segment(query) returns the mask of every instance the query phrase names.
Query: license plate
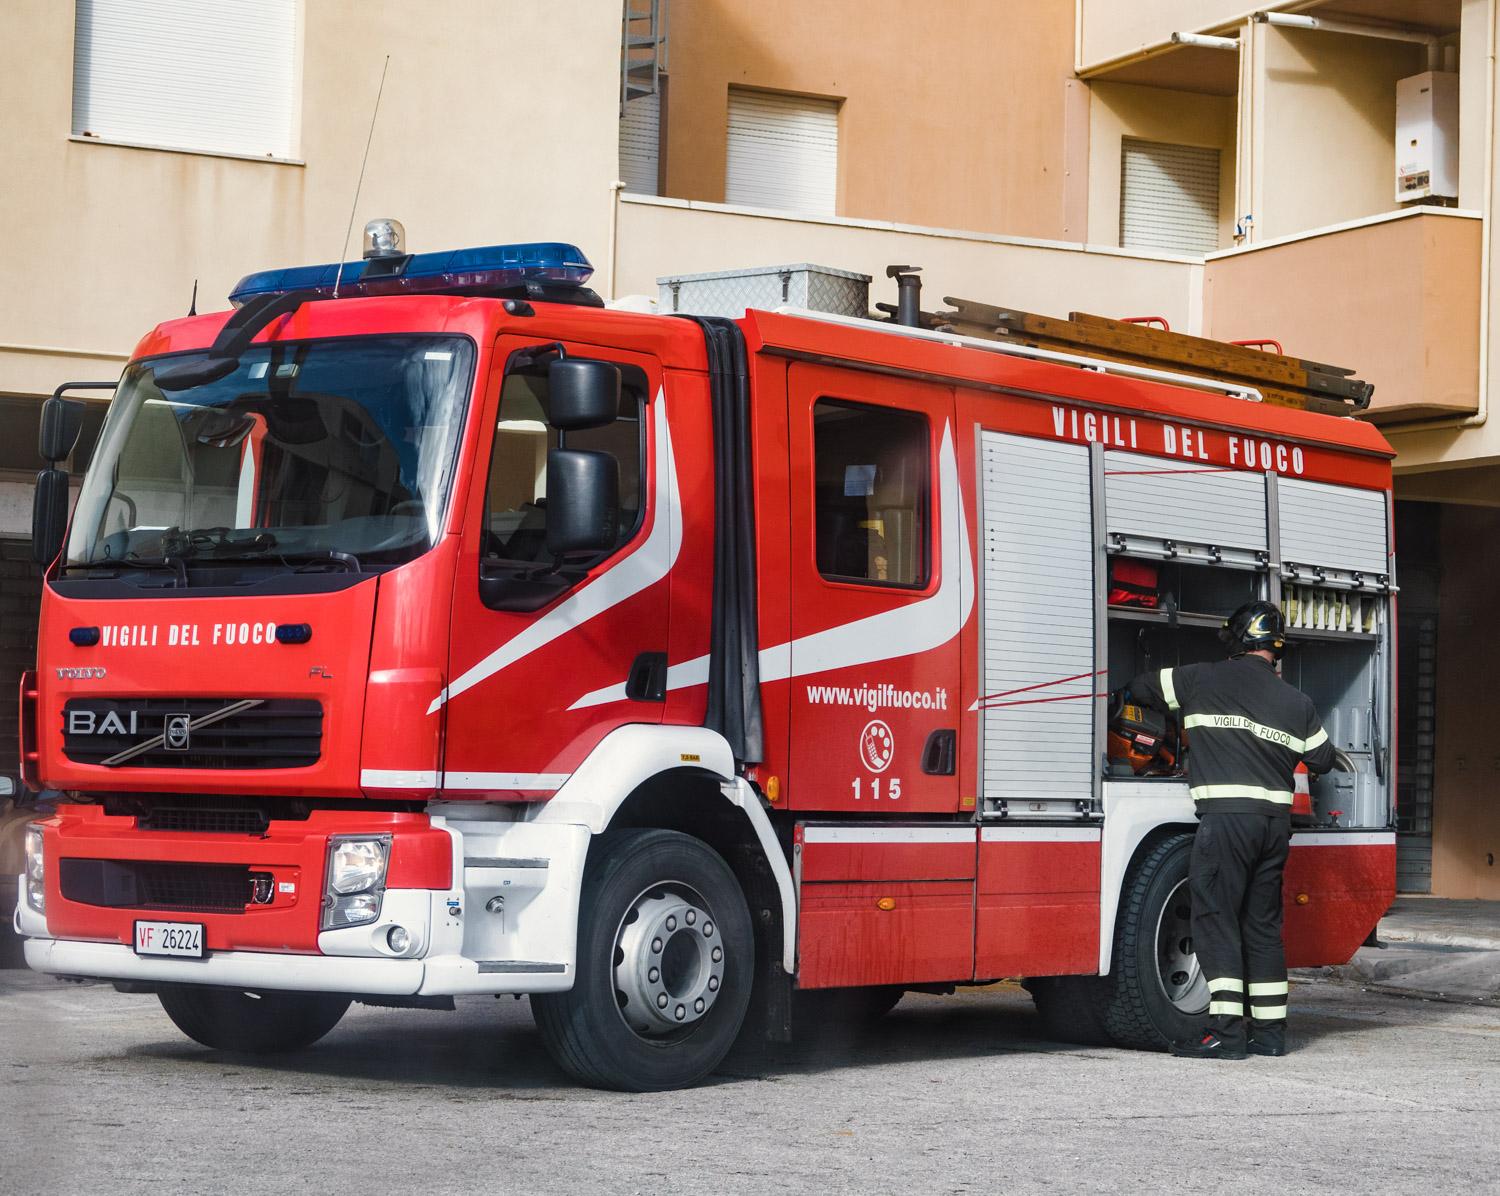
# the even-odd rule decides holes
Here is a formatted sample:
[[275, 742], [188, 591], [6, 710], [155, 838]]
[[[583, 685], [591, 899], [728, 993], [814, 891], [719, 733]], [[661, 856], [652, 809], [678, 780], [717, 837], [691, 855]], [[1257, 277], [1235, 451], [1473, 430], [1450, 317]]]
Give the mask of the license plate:
[[198, 924], [174, 922], [136, 921], [134, 925], [134, 950], [139, 955], [167, 956], [199, 958], [203, 957], [203, 926]]

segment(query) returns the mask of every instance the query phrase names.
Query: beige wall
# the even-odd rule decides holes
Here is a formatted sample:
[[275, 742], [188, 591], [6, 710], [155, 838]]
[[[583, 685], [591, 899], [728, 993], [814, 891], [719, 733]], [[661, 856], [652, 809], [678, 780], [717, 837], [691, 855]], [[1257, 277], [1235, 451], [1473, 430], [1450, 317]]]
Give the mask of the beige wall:
[[1478, 403], [1479, 313], [1481, 223], [1477, 219], [1427, 210], [1278, 244], [1243, 249], [1210, 258], [1204, 265], [1204, 335], [1226, 340], [1268, 336], [1280, 340], [1288, 354], [1355, 369], [1357, 376], [1376, 384], [1372, 413], [1378, 422], [1475, 411]]
[[1069, 186], [1078, 188], [1077, 214], [1081, 216], [1087, 131], [1085, 110], [1079, 106], [1081, 85], [1072, 79], [1072, 0], [1027, 0], [1024, 17], [992, 0], [949, 0], [942, 4], [908, 4], [893, 0], [758, 0], [689, 0], [672, 5], [667, 125], [666, 194], [718, 203], [724, 199], [728, 86], [733, 85], [840, 99], [838, 215], [1018, 235], [1082, 240], [1082, 228], [1065, 228]]
[[1220, 149], [1220, 245], [1230, 244], [1234, 223], [1236, 102], [1234, 98], [1096, 81], [1091, 86], [1089, 153], [1089, 243], [1118, 246], [1120, 239], [1121, 141], [1126, 136], [1162, 142]]
[[[0, 227], [5, 228], [5, 286], [0, 287], [0, 392], [45, 393], [67, 378], [116, 375], [121, 356], [156, 322], [186, 313], [194, 278], [200, 280], [200, 311], [225, 307], [227, 290], [246, 272], [275, 266], [335, 260], [343, 238], [384, 55], [392, 57], [356, 219], [353, 256], [358, 256], [359, 224], [376, 215], [402, 218], [414, 250], [530, 239], [574, 240], [596, 261], [607, 257], [611, 182], [616, 175], [620, 1], [430, 0], [417, 12], [401, 0], [305, 0], [300, 165], [70, 142], [73, 4], [64, 0], [10, 0], [0, 10], [0, 107], [5, 128], [6, 176], [0, 184]], [[84, 351], [90, 355], [38, 352], [39, 347]]]
[[[1078, 0], [1078, 63], [1083, 70], [1169, 43], [1172, 32], [1220, 32], [1226, 26], [1246, 19], [1257, 8], [1239, 0]], [[1285, 7], [1280, 4], [1268, 3], [1266, 8]]]
[[1495, 796], [1500, 787], [1500, 746], [1495, 735], [1494, 679], [1500, 672], [1500, 637], [1492, 633], [1496, 576], [1492, 547], [1500, 541], [1500, 510], [1449, 505], [1442, 514], [1442, 576], [1439, 592], [1432, 872], [1434, 895], [1453, 898], [1500, 899], [1500, 803]]
[[1249, 210], [1254, 216], [1254, 241], [1277, 238], [1394, 209], [1395, 81], [1425, 69], [1425, 51], [1418, 45], [1367, 37], [1284, 29], [1258, 23], [1250, 28], [1251, 97], [1241, 118], [1250, 121], [1251, 149], [1242, 167], [1247, 173]]
[[807, 261], [873, 275], [871, 301], [895, 302], [895, 284], [883, 276], [886, 264], [907, 263], [924, 267], [924, 309], [937, 309], [948, 294], [1062, 317], [1077, 309], [1107, 315], [1165, 314], [1175, 328], [1191, 331], [1197, 327], [1201, 265], [1063, 244], [1028, 244], [1013, 238], [988, 237], [840, 220], [806, 220], [741, 209], [631, 196], [621, 202], [618, 277], [621, 292], [656, 296], [658, 276]]

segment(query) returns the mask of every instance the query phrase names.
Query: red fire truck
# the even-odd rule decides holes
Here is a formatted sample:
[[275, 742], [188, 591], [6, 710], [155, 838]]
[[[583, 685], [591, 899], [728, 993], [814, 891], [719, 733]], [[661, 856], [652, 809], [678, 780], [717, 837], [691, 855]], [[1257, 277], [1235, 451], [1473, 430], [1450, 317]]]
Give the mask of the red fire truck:
[[[77, 437], [80, 402], [58, 394], [45, 408], [34, 526], [47, 572], [36, 671], [23, 681], [22, 750], [27, 785], [62, 794], [30, 830], [15, 923], [33, 969], [155, 994], [184, 1033], [216, 1049], [295, 1050], [329, 1032], [352, 1001], [438, 1009], [467, 994], [527, 994], [548, 1051], [572, 1075], [598, 1086], [653, 1090], [701, 1081], [739, 1040], [786, 1037], [799, 990], [842, 989], [869, 1014], [905, 992], [1022, 977], [1055, 1034], [1149, 1049], [1190, 1031], [1209, 1000], [1192, 948], [1185, 876], [1195, 817], [1180, 768], [1110, 758], [1110, 695], [1141, 669], [1216, 657], [1223, 614], [1256, 595], [1283, 603], [1293, 627], [1285, 675], [1315, 699], [1351, 770], [1313, 779], [1287, 865], [1286, 943], [1292, 967], [1346, 961], [1393, 899], [1391, 449], [1368, 423], [1268, 404], [1253, 386], [881, 320], [781, 311], [698, 319], [606, 309], [585, 286], [590, 268], [575, 247], [546, 244], [407, 254], [248, 276], [229, 311], [169, 321], [144, 336], [120, 380], [70, 520], [65, 461]], [[1153, 579], [1141, 602], [1114, 593], [1125, 572]]]

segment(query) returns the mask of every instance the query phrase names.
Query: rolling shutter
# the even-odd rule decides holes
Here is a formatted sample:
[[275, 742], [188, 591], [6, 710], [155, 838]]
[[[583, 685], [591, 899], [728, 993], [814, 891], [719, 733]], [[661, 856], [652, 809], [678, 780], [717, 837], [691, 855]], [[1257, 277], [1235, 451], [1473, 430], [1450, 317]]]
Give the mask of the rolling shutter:
[[1218, 249], [1220, 166], [1219, 149], [1169, 144], [1124, 137], [1122, 144], [1120, 243], [1122, 247], [1200, 256]]
[[1389, 573], [1386, 492], [1283, 478], [1278, 483], [1280, 555], [1284, 563], [1352, 570], [1375, 576]]
[[1107, 532], [1254, 550], [1265, 550], [1268, 544], [1264, 474], [1197, 467], [1181, 461], [1110, 450], [1105, 455], [1106, 528]]
[[985, 431], [981, 443], [983, 526], [983, 693], [981, 701], [984, 810], [994, 812], [1002, 799], [1016, 815], [1026, 813], [1026, 801], [1085, 800], [1092, 795], [1094, 712], [1094, 559], [1088, 446], [1050, 442]]
[[725, 203], [779, 209], [832, 216], [836, 208], [838, 136], [838, 101], [781, 95], [731, 87], [729, 97]]
[[644, 195], [659, 195], [660, 143], [660, 92], [627, 101], [620, 125], [620, 177], [625, 183], [627, 192]]
[[295, 142], [298, 0], [113, 0], [76, 0], [73, 90], [73, 134], [178, 149], [285, 158], [294, 156]]

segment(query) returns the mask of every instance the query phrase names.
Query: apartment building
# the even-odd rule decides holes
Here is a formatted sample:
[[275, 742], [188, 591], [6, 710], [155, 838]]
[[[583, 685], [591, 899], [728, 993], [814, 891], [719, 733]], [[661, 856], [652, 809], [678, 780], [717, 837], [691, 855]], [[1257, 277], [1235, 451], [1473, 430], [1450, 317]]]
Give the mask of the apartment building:
[[1396, 523], [1400, 543], [1402, 885], [1413, 890], [1500, 899], [1500, 806], [1489, 800], [1500, 766], [1485, 725], [1500, 709], [1484, 682], [1500, 667], [1500, 638], [1490, 633], [1487, 548], [1500, 535], [1500, 425], [1489, 424], [1496, 0], [1326, 0], [1253, 10], [1236, 0], [953, 0], [917, 6], [890, 0], [578, 0], [437, 0], [419, 6], [394, 0], [17, 0], [0, 12], [0, 83], [11, 175], [4, 188], [10, 285], [0, 301], [0, 720], [27, 643], [12, 630], [35, 597], [23, 560], [37, 401], [61, 381], [113, 375], [142, 329], [187, 309], [196, 280], [201, 308], [221, 303], [234, 278], [266, 264], [333, 260], [352, 217], [400, 216], [416, 248], [537, 238], [575, 241], [600, 268], [595, 283], [610, 296], [655, 295], [661, 276], [806, 260], [880, 276], [890, 262], [923, 265], [930, 302], [955, 294], [1050, 314], [1162, 315], [1177, 329], [1230, 339], [1274, 337], [1293, 355], [1352, 366], [1378, 387], [1370, 414], [1399, 448]]

